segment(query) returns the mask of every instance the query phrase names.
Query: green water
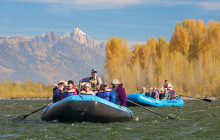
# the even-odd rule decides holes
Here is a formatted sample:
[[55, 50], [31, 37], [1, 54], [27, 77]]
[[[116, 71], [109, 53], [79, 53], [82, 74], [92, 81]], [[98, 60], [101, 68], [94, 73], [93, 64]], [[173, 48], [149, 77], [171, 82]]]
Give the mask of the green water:
[[78, 123], [58, 123], [56, 122], [52, 123], [41, 121], [40, 119], [41, 112], [36, 113], [29, 117], [24, 121], [15, 122], [11, 120], [17, 116], [29, 113], [49, 103], [49, 100], [38, 100], [34, 101], [28, 100], [0, 100], [0, 139], [31, 139], [35, 140], [44, 139], [111, 139], [134, 139], [132, 140], [141, 139], [197, 139], [213, 139], [220, 140], [220, 101], [214, 101], [210, 103], [202, 101], [186, 101], [184, 107], [150, 107], [150, 109], [163, 115], [169, 115], [175, 118], [174, 120], [170, 120], [162, 118], [148, 111], [138, 107], [130, 107], [134, 115], [134, 119], [128, 122], [108, 123], [92, 123], [88, 122]]

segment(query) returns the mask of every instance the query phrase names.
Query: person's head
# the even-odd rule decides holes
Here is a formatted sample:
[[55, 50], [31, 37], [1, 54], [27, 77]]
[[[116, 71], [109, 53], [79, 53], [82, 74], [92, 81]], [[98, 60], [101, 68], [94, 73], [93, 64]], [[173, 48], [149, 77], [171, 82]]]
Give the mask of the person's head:
[[102, 90], [105, 91], [109, 88], [108, 87], [107, 83], [103, 83], [101, 86]]
[[74, 86], [74, 82], [71, 80], [68, 81], [68, 86], [70, 89]]
[[61, 80], [58, 84], [59, 89], [62, 90], [63, 90], [64, 86], [64, 82], [62, 81]]
[[94, 69], [93, 68], [91, 74], [93, 78], [95, 78], [97, 74], [97, 71]]
[[81, 82], [83, 83], [80, 83], [80, 90], [84, 89], [85, 87], [85, 82]]
[[116, 89], [120, 83], [117, 79], [113, 79], [111, 82], [112, 87]]
[[162, 88], [160, 88], [159, 91], [160, 93], [164, 93], [164, 89]]
[[142, 93], [145, 93], [147, 91], [146, 87], [142, 87]]
[[165, 84], [168, 84], [168, 80], [165, 80]]
[[89, 91], [91, 88], [91, 83], [87, 82], [86, 82], [84, 86], [85, 90], [85, 91]]
[[153, 91], [156, 91], [156, 87], [153, 87]]

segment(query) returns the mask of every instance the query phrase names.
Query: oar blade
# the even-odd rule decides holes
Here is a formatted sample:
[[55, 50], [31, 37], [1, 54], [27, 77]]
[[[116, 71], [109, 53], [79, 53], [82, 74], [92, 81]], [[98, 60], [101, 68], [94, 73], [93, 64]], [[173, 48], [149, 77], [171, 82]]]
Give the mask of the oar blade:
[[202, 99], [202, 100], [207, 102], [211, 102], [211, 100], [209, 99]]
[[13, 121], [21, 121], [26, 119], [28, 115], [21, 115], [23, 116], [19, 116], [13, 119]]

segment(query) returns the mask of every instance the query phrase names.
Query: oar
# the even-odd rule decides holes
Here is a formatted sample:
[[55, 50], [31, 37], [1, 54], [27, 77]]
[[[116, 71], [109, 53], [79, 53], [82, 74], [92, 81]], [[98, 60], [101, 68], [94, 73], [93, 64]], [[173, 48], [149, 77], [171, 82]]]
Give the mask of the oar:
[[29, 116], [43, 109], [52, 104], [52, 103], [49, 104], [44, 106], [30, 113], [25, 115], [19, 116], [13, 119], [13, 121], [19, 121], [24, 120]]
[[211, 102], [211, 99], [201, 98], [192, 97], [183, 95], [179, 95], [181, 96], [190, 98], [202, 100], [207, 102]]
[[127, 100], [127, 101], [140, 107], [151, 112], [164, 118], [170, 119], [174, 119], [174, 118], [169, 116], [167, 117], [155, 112], [154, 111], [139, 104], [129, 100]]

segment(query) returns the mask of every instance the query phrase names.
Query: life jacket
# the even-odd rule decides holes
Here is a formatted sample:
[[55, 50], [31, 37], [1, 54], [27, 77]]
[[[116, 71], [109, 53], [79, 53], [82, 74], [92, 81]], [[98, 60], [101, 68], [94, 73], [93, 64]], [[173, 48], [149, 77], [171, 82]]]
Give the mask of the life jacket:
[[112, 90], [107, 90], [109, 91], [101, 91], [97, 93], [97, 96], [104, 99], [108, 101], [110, 101], [111, 91]]
[[155, 99], [159, 99], [159, 92], [156, 88], [156, 90], [152, 92], [151, 97]]
[[94, 92], [90, 90], [87, 92], [85, 90], [81, 90], [80, 94], [85, 95], [94, 95]]
[[91, 84], [91, 88], [92, 86], [93, 91], [97, 91], [98, 89], [97, 90], [98, 82], [97, 78], [95, 79], [90, 78], [90, 81], [89, 81]]

